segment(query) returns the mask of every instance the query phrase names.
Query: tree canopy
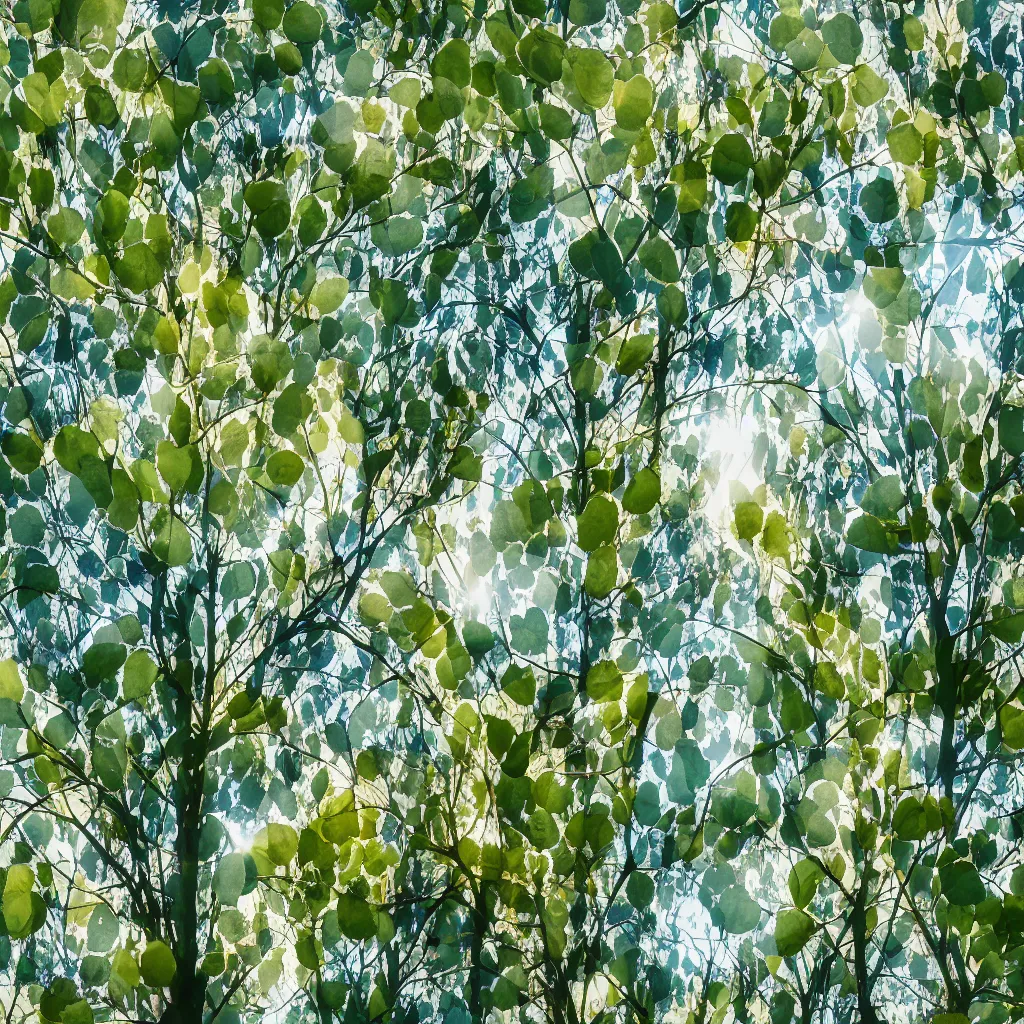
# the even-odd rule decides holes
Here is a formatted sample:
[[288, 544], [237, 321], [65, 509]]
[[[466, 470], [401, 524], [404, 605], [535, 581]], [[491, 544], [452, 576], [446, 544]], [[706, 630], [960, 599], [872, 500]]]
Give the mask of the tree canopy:
[[1024, 6], [1001, 0], [474, 0], [18, 0], [4, 6], [0, 77], [0, 1012], [8, 1024], [412, 1024], [654, 1024], [996, 1024], [1024, 1020], [1024, 269]]

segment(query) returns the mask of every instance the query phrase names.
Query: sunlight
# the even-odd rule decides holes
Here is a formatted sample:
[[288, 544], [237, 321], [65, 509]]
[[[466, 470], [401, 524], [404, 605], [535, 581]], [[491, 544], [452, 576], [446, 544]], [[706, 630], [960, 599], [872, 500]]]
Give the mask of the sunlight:
[[723, 526], [730, 520], [732, 505], [736, 499], [737, 492], [744, 497], [743, 491], [752, 492], [761, 482], [753, 463], [754, 444], [758, 430], [758, 423], [753, 416], [743, 413], [737, 424], [734, 416], [723, 414], [717, 419], [710, 431], [710, 454], [718, 458], [717, 470], [719, 478], [709, 490], [704, 507], [705, 514], [712, 524]]

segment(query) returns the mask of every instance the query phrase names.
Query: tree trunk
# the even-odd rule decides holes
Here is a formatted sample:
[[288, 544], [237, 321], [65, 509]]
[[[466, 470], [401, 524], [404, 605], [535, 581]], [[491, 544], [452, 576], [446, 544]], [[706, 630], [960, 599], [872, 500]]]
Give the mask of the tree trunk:
[[480, 881], [473, 913], [473, 934], [470, 955], [470, 995], [469, 1004], [471, 1019], [476, 1024], [483, 1020], [482, 1001], [482, 959], [483, 941], [487, 929], [486, 882]]
[[872, 986], [868, 971], [866, 951], [868, 939], [866, 913], [867, 889], [870, 876], [870, 871], [866, 869], [854, 903], [851, 925], [854, 943], [855, 975], [858, 1008], [861, 1024], [881, 1024], [871, 999]]

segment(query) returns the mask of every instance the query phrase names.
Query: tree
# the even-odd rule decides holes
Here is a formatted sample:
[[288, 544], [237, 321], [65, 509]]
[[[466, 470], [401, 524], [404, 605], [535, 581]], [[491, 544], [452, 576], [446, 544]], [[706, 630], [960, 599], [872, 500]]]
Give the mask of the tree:
[[824, 6], [626, 0], [497, 6], [208, 2], [152, 6], [17, 2], [7, 37], [0, 188], [3, 326], [0, 696], [0, 970], [6, 1019], [53, 1022], [442, 1021], [1003, 1021], [1021, 1018], [1019, 814], [1022, 460], [1019, 10], [985, 0]]
[[[369, 566], [384, 565], [414, 519], [442, 500], [478, 412], [477, 398], [432, 369], [435, 356], [416, 289], [397, 273], [444, 199], [441, 190], [423, 190], [416, 163], [371, 138], [356, 151], [351, 117], [330, 52], [317, 44], [324, 13], [303, 3], [286, 12], [261, 6], [251, 27], [229, 9], [183, 12], [176, 24], [119, 9], [30, 11], [11, 52], [25, 98], [11, 94], [8, 130], [34, 139], [32, 154], [11, 164], [4, 236], [18, 245], [4, 280], [7, 353], [4, 464], [13, 546], [5, 562], [4, 604], [14, 646], [4, 664], [6, 845], [14, 859], [6, 874], [4, 913], [9, 940], [26, 943], [14, 973], [12, 1015], [26, 990], [44, 1018], [115, 1013], [191, 1022], [239, 1007], [269, 1007], [303, 987], [321, 1015], [343, 1006], [344, 977], [324, 978], [312, 934], [340, 870], [335, 847], [357, 836], [367, 844], [345, 862], [362, 883], [344, 894], [361, 916], [340, 929], [357, 940], [394, 931], [387, 913], [367, 901], [373, 878], [394, 867], [394, 849], [378, 839], [379, 812], [353, 799], [353, 785], [373, 761], [372, 751], [353, 752], [335, 721], [356, 679], [359, 698], [390, 684], [349, 626]], [[441, 628], [431, 609], [419, 603], [413, 635], [424, 643]], [[408, 214], [378, 235], [396, 180]], [[351, 93], [359, 71], [354, 57], [344, 79]], [[272, 47], [268, 32], [282, 24], [286, 40]], [[263, 111], [257, 125], [245, 111], [255, 102]], [[357, 247], [373, 239], [372, 262]]]

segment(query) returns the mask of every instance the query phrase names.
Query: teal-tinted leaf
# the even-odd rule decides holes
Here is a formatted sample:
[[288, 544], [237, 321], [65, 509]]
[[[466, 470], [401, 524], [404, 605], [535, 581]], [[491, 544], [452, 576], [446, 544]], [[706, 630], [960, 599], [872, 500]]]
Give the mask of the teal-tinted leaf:
[[[463, 642], [469, 654], [474, 658], [483, 657], [493, 649], [496, 643], [496, 639], [490, 628], [484, 623], [469, 620], [463, 627]], [[532, 704], [532, 698], [528, 703]]]
[[743, 885], [735, 884], [726, 888], [719, 899], [719, 909], [722, 917], [724, 930], [733, 934], [744, 934], [757, 928], [761, 914], [761, 908], [749, 895]]
[[899, 198], [893, 183], [889, 178], [879, 176], [861, 189], [859, 196], [859, 202], [865, 214], [870, 221], [877, 224], [886, 223], [897, 217], [900, 211]]
[[837, 61], [843, 64], [854, 65], [861, 52], [863, 44], [863, 34], [857, 20], [847, 12], [839, 12], [829, 19], [823, 24], [821, 30], [822, 38]]
[[657, 784], [651, 781], [645, 781], [638, 788], [633, 807], [634, 815], [638, 823], [643, 826], [648, 827], [655, 825], [660, 819], [662, 814], [659, 788]]

